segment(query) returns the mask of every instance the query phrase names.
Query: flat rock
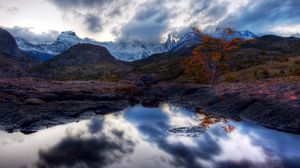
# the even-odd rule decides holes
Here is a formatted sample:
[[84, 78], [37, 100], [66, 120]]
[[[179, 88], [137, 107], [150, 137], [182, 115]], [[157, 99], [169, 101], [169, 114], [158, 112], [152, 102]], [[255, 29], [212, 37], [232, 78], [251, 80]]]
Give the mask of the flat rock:
[[29, 105], [41, 105], [46, 103], [46, 102], [40, 99], [34, 98], [30, 98], [26, 100], [24, 104]]

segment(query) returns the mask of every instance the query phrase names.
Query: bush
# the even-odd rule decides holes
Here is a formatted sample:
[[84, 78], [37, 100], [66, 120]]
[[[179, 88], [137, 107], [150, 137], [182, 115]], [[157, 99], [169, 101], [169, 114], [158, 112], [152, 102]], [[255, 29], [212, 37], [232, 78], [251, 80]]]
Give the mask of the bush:
[[298, 64], [300, 65], [300, 60], [297, 60], [293, 63]]
[[292, 73], [289, 75], [296, 76], [300, 76], [300, 68], [296, 68], [292, 69], [290, 73]]
[[233, 74], [229, 74], [225, 77], [225, 81], [228, 82], [238, 82], [239, 80], [237, 76]]
[[280, 62], [288, 62], [289, 60], [290, 59], [283, 57], [277, 58], [277, 61]]
[[266, 79], [272, 77], [269, 71], [265, 69], [261, 70], [257, 69], [254, 71], [254, 75], [256, 79]]

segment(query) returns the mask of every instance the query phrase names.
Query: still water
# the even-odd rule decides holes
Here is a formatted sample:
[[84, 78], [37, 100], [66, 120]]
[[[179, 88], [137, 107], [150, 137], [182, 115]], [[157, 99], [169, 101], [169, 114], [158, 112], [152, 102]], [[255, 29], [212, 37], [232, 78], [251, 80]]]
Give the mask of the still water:
[[7, 168], [44, 167], [76, 167], [80, 168], [91, 167], [114, 167], [140, 168], [187, 167], [195, 168], [201, 167], [300, 167], [300, 136], [269, 129], [264, 127], [237, 120], [231, 120], [209, 116], [199, 113], [194, 113], [187, 110], [166, 104], [162, 104], [159, 108], [147, 108], [140, 106], [136, 106], [117, 113], [94, 117], [80, 122], [57, 126], [28, 135], [20, 133], [7, 133], [0, 130], [0, 167]]

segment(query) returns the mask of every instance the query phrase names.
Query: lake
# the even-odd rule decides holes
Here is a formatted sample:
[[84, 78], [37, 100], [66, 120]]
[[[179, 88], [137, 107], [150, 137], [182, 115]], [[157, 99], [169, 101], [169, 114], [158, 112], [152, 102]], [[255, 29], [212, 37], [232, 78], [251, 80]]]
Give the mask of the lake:
[[239, 119], [227, 119], [205, 114], [200, 112], [196, 113], [167, 104], [162, 104], [157, 108], [148, 108], [138, 105], [119, 112], [102, 116], [95, 116], [87, 120], [57, 126], [42, 130], [32, 134], [26, 135], [20, 132], [8, 133], [0, 130], [0, 168], [49, 167], [93, 167], [109, 167], [116, 168], [120, 167], [137, 168], [189, 167], [193, 168], [200, 167], [300, 167], [300, 136], [293, 134], [282, 132], [246, 122]]

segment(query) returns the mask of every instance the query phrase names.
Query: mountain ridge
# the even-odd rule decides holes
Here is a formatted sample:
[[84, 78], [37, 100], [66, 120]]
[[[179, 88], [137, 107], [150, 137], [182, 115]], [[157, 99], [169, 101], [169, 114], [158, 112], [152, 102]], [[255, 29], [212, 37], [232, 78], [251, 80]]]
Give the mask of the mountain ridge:
[[[32, 44], [26, 40], [19, 37], [15, 38], [17, 39], [18, 46], [29, 54], [40, 59], [44, 61], [49, 59], [65, 51], [74, 45], [82, 43], [86, 43], [103, 46], [107, 48], [110, 52], [116, 58], [120, 60], [129, 62], [145, 58], [153, 54], [162, 53], [170, 51], [176, 51], [183, 47], [189, 47], [198, 43], [201, 40], [190, 30], [181, 36], [176, 38], [170, 34], [164, 43], [156, 43], [158, 44], [151, 43], [147, 43], [133, 40], [124, 42], [100, 42], [86, 38], [82, 39], [77, 36], [75, 32], [71, 31], [66, 31], [61, 33], [53, 43], [49, 44], [37, 44], [39, 45]], [[259, 37], [253, 33], [249, 31], [236, 31], [232, 37], [241, 37], [247, 39]], [[218, 37], [215, 33], [211, 35]]]

